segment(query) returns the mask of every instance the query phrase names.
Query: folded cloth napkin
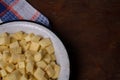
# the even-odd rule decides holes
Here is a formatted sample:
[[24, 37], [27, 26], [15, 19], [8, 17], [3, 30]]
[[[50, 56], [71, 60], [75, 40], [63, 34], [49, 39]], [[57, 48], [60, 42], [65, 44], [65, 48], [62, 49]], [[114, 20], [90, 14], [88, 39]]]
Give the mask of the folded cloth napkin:
[[0, 0], [0, 21], [1, 23], [4, 22], [16, 20], [29, 20], [37, 22], [42, 24], [46, 26], [49, 26], [49, 22], [47, 18], [34, 8], [25, 0]]

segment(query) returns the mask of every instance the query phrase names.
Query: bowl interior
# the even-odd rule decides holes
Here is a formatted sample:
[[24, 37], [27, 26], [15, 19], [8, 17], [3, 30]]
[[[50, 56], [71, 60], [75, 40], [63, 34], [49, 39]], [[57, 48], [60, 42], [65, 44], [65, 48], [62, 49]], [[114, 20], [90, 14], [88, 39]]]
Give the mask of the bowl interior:
[[57, 61], [58, 65], [59, 64], [61, 68], [60, 74], [58, 80], [69, 80], [70, 68], [69, 61], [68, 57], [67, 52], [64, 46], [58, 37], [52, 32], [46, 28], [41, 25], [35, 23], [22, 21], [17, 21], [15, 22], [11, 22], [0, 25], [0, 33], [6, 32], [10, 33], [19, 32], [17, 31], [22, 31], [28, 33], [33, 33], [37, 35], [40, 35], [44, 37], [49, 38], [52, 40], [53, 45], [55, 49], [55, 54]]

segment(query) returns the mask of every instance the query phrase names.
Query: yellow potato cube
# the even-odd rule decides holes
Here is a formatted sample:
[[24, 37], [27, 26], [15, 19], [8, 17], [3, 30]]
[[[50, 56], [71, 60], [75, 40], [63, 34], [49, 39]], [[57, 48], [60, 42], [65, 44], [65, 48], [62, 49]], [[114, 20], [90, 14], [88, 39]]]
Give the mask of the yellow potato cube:
[[13, 53], [12, 52], [10, 59], [9, 58], [9, 63], [17, 63], [18, 55], [19, 54]]
[[[14, 80], [18, 80], [22, 75], [19, 70], [16, 70], [12, 72], [11, 75], [12, 77], [12, 75], [16, 77], [14, 78], [18, 78]], [[15, 79], [11, 79], [9, 80], [13, 80]]]
[[34, 66], [34, 62], [32, 61], [30, 61], [26, 63], [26, 71], [31, 73], [32, 74], [33, 74]]
[[32, 51], [30, 52], [31, 51], [27, 51], [25, 52], [26, 62], [33, 61], [34, 61], [34, 57]]
[[43, 76], [44, 78], [45, 73], [41, 68], [37, 68], [34, 73], [34, 77], [39, 80], [42, 80]]
[[48, 54], [47, 53], [43, 59], [46, 63], [50, 63], [51, 59], [50, 55]]
[[45, 70], [48, 75], [50, 78], [54, 76], [55, 72], [51, 65], [48, 65]]
[[8, 66], [7, 64], [6, 71], [11, 72], [15, 69], [15, 66], [13, 64], [9, 64]]
[[37, 35], [35, 36], [33, 36], [31, 40], [31, 41], [35, 42], [39, 42], [42, 37]]
[[7, 63], [1, 60], [0, 63], [0, 68], [4, 69], [6, 67]]
[[15, 48], [19, 47], [19, 45], [18, 41], [12, 43], [8, 46], [11, 48]]
[[[16, 63], [20, 61], [24, 61], [25, 60], [25, 56], [24, 58], [23, 54], [20, 54], [12, 53], [10, 59], [9, 58], [9, 63]], [[22, 58], [22, 56], [23, 56], [23, 57]]]
[[11, 56], [9, 60], [9, 63], [16, 63], [20, 62], [25, 61], [25, 57], [24, 54], [17, 54], [13, 53], [12, 55], [11, 53]]
[[39, 42], [39, 41], [42, 37], [35, 35], [37, 36], [33, 36], [31, 40], [31, 41], [35, 42]]
[[42, 58], [41, 52], [40, 54], [39, 52], [35, 54], [34, 57], [35, 62], [37, 62], [41, 60]]
[[34, 42], [32, 42], [30, 46], [30, 50], [33, 51], [38, 51], [38, 50], [40, 46], [38, 43]]
[[17, 70], [13, 71], [11, 74], [7, 75], [8, 76], [4, 79], [7, 80], [19, 80], [21, 78], [22, 74]]
[[53, 45], [48, 45], [50, 46], [46, 47], [46, 51], [50, 54], [54, 53], [54, 49]]
[[47, 65], [44, 61], [41, 61], [36, 63], [37, 67], [39, 67], [43, 69], [45, 69]]
[[38, 43], [40, 44], [42, 48], [44, 48], [50, 45], [51, 43], [52, 45], [52, 43], [49, 38], [45, 38], [43, 39]]
[[7, 73], [3, 68], [1, 71], [0, 69], [0, 73], [2, 77], [4, 77], [8, 74]]
[[25, 62], [18, 62], [19, 68], [25, 68]]
[[10, 53], [13, 53], [18, 54], [22, 53], [22, 48], [20, 47], [16, 47], [18, 48], [14, 48], [10, 49]]
[[10, 43], [10, 38], [6, 36], [4, 37], [0, 37], [0, 45], [6, 45]]
[[23, 37], [23, 32], [19, 31], [20, 32], [17, 32], [13, 34], [12, 33], [12, 37], [16, 39], [17, 40], [22, 40], [24, 36]]
[[9, 61], [10, 56], [11, 58], [11, 53], [10, 55], [9, 50], [4, 50], [3, 53], [3, 61]]
[[60, 71], [60, 66], [56, 65], [54, 67], [55, 73], [53, 77], [51, 78], [56, 79], [57, 79], [59, 75]]
[[23, 50], [24, 51], [28, 50], [30, 46], [31, 43], [27, 43], [25, 40], [21, 40], [19, 43]]
[[29, 34], [24, 38], [26, 41], [27, 42], [31, 41], [31, 40], [34, 35], [35, 34], [31, 33]]

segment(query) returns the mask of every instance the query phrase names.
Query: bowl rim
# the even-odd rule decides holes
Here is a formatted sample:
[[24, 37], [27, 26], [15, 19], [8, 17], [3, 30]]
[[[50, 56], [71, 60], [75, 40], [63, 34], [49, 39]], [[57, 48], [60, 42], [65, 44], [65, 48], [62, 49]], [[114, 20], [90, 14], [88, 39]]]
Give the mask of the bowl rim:
[[52, 35], [54, 35], [59, 41], [63, 47], [66, 53], [65, 53], [67, 57], [66, 61], [67, 59], [68, 61], [68, 67], [69, 65], [68, 70], [69, 73], [66, 74], [68, 74], [67, 78], [69, 78], [67, 80], [71, 79], [70, 78], [70, 62], [67, 50], [64, 45], [63, 43], [57, 35], [51, 30], [51, 26], [46, 26], [40, 23], [34, 22], [35, 21], [23, 20], [14, 20], [16, 21], [12, 21], [0, 23], [0, 27], [6, 25], [10, 24], [21, 23], [19, 24], [23, 23], [27, 23], [33, 25], [31, 24], [38, 25], [34, 27], [41, 28], [42, 28], [48, 31], [48, 33], [52, 33]]

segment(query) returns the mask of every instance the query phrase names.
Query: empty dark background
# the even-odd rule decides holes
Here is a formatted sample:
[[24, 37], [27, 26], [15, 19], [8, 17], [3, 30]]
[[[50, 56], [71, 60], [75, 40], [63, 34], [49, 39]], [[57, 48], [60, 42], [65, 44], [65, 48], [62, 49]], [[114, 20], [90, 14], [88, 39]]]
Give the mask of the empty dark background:
[[68, 51], [68, 54], [70, 58], [71, 66], [71, 73], [70, 80], [120, 80], [120, 0], [27, 0], [28, 2], [45, 15], [50, 19], [52, 25], [52, 29], [62, 40], [66, 47]]

